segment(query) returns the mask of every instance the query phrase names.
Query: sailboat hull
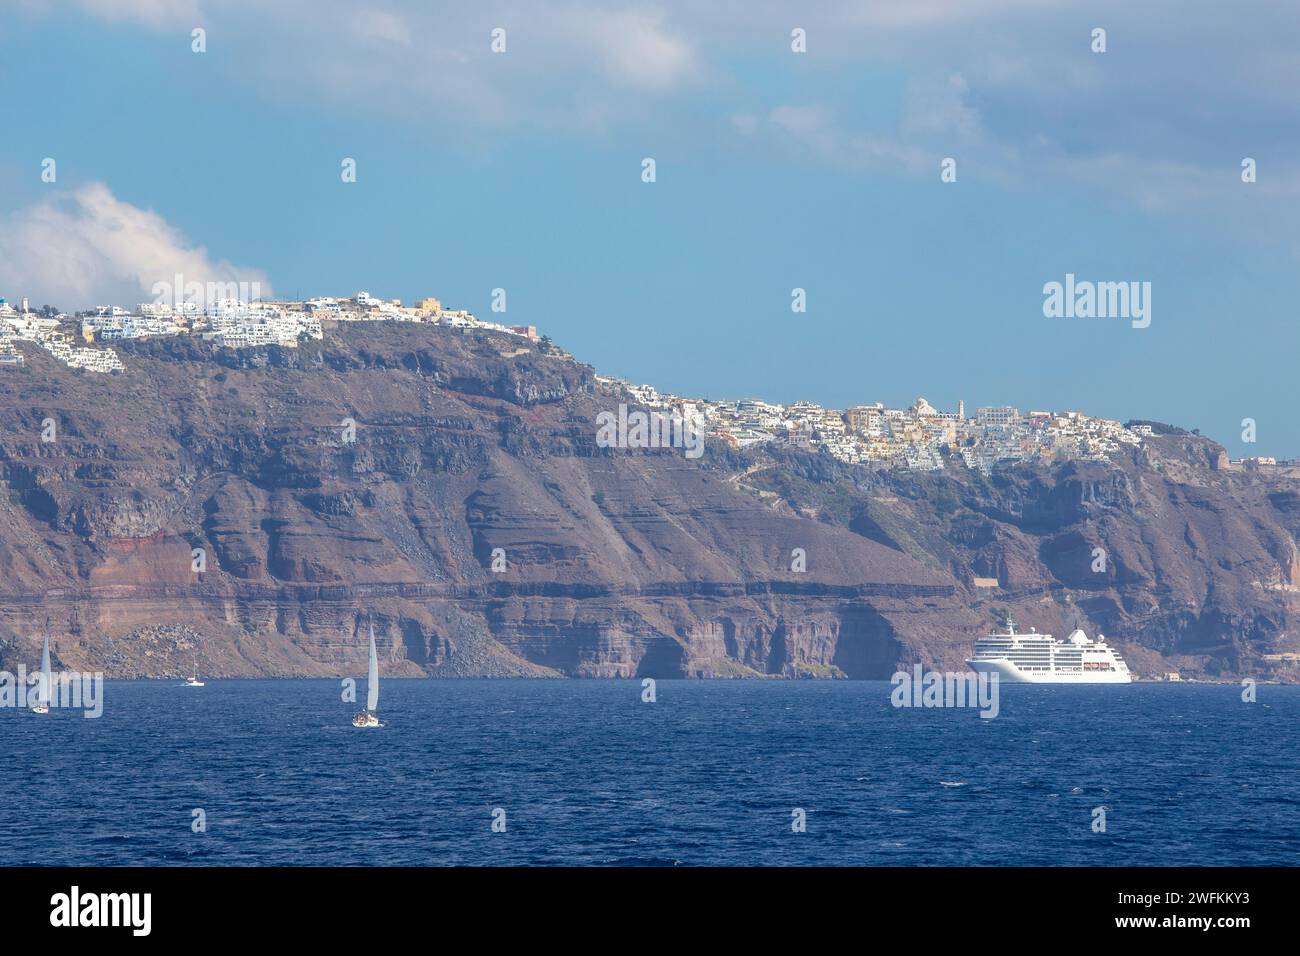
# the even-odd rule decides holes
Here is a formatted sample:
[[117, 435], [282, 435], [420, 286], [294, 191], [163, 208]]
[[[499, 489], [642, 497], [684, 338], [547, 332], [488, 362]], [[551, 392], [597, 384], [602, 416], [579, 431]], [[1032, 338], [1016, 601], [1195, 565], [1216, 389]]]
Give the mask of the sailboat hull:
[[38, 704], [30, 708], [33, 714], [48, 714], [50, 709], [48, 705], [42, 704]]
[[367, 712], [363, 712], [355, 715], [352, 720], [353, 727], [364, 728], [381, 727], [382, 725], [375, 714]]

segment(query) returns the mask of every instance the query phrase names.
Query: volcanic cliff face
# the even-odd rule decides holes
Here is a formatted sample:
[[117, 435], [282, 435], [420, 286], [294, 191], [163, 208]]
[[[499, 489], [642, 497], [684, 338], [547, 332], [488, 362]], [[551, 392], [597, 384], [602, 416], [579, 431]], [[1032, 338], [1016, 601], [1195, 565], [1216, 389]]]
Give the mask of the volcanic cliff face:
[[[1295, 667], [1278, 656], [1299, 650], [1293, 622], [1300, 590], [1300, 482], [1286, 476], [1222, 470], [1222, 448], [1192, 435], [1161, 436], [1116, 462], [1018, 465], [985, 478], [955, 462], [936, 474], [876, 471], [789, 447], [733, 451], [711, 442], [698, 460], [670, 450], [634, 451], [597, 448], [595, 418], [622, 399], [601, 391], [590, 368], [508, 335], [376, 322], [342, 327], [299, 349], [214, 350], [195, 340], [137, 342], [122, 348], [128, 371], [113, 377], [75, 373], [33, 348], [25, 368], [0, 371], [0, 668], [35, 663], [46, 621], [58, 663], [120, 676], [175, 676], [196, 664], [208, 675], [328, 675], [364, 669], [363, 616], [372, 613], [388, 673], [413, 675], [726, 676], [842, 676], [879, 679], [914, 661], [959, 669], [972, 641], [1003, 608], [1039, 630], [1103, 629], [1139, 671], [1296, 678]], [[794, 548], [806, 553], [806, 572], [791, 571]], [[997, 578], [998, 588], [975, 588], [976, 578]]]

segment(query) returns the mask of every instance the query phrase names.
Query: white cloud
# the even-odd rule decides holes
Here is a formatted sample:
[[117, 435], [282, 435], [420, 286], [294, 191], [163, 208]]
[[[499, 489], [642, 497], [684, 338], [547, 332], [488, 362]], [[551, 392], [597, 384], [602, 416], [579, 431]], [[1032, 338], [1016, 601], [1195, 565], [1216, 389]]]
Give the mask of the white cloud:
[[[1085, 18], [1063, 0], [832, 0], [799, 6], [784, 0], [486, 0], [470, 4], [409, 0], [104, 0], [7, 0], [34, 15], [73, 10], [146, 25], [163, 35], [200, 19], [223, 54], [214, 66], [253, 89], [270, 110], [281, 100], [368, 118], [384, 111], [463, 148], [477, 149], [501, 132], [597, 135], [629, 132], [664, 149], [714, 143], [720, 122], [728, 136], [784, 135], [795, 149], [847, 168], [928, 170], [936, 157], [958, 156], [965, 177], [1031, 183], [1046, 169], [1090, 191], [1132, 200], [1130, 169], [1180, 179], [1141, 187], [1144, 205], [1160, 206], [1162, 195], [1213, 194], [1234, 156], [1272, 157], [1273, 187], [1289, 195], [1296, 187], [1287, 158], [1297, 155], [1300, 104], [1293, 78], [1300, 65], [1300, 23], [1286, 6], [1267, 0], [1241, 0], [1183, 17], [1175, 0], [1098, 0]], [[870, 130], [854, 117], [887, 115], [877, 101], [897, 80], [904, 84], [895, 128]], [[790, 96], [828, 105], [816, 128], [793, 130]], [[1090, 28], [1099, 23], [1108, 28], [1109, 53], [1090, 52]], [[490, 30], [501, 25], [510, 34], [507, 54], [489, 53]], [[788, 37], [794, 25], [808, 30], [808, 54], [791, 54]], [[858, 89], [872, 109], [854, 109]]]
[[909, 136], [954, 135], [962, 140], [974, 140], [982, 135], [982, 124], [978, 111], [967, 104], [968, 84], [961, 74], [954, 73], [941, 80], [913, 80], [908, 86], [903, 106], [902, 132]]
[[167, 29], [182, 26], [192, 27], [203, 26], [201, 12], [197, 0], [17, 0], [16, 5], [30, 13], [48, 13], [60, 6], [67, 6], [110, 22], [136, 22], [154, 29]]
[[[329, 103], [333, 109], [358, 117], [386, 113], [405, 122], [424, 124], [472, 149], [486, 136], [504, 129], [589, 132], [638, 123], [668, 96], [700, 88], [705, 71], [697, 48], [700, 38], [679, 30], [671, 7], [637, 2], [607, 3], [602, 0], [562, 0], [521, 4], [491, 0], [476, 4], [421, 4], [374, 0], [359, 6], [350, 0], [279, 0], [271, 6], [247, 0], [226, 0], [205, 6], [210, 51], [222, 53], [221, 65], [235, 82], [249, 85], [267, 106]], [[499, 26], [507, 31], [506, 53], [491, 52], [491, 31]], [[151, 22], [142, 15], [138, 19], [163, 35], [175, 27]]]
[[388, 11], [368, 8], [355, 11], [349, 17], [358, 36], [406, 47], [410, 42], [410, 27], [404, 18]]
[[667, 28], [663, 11], [630, 10], [609, 12], [575, 8], [567, 20], [585, 41], [586, 50], [603, 64], [605, 72], [614, 81], [636, 89], [658, 91], [674, 88], [695, 74], [697, 69], [695, 53], [690, 45]]
[[852, 172], [917, 175], [932, 167], [936, 168], [937, 158], [921, 144], [910, 142], [894, 134], [856, 132], [843, 127], [828, 106], [815, 104], [798, 106], [780, 105], [761, 118], [746, 114], [731, 117], [733, 127], [745, 136], [767, 136], [773, 146], [791, 155]]
[[205, 248], [193, 245], [160, 215], [121, 201], [102, 183], [93, 183], [69, 193], [61, 193], [8, 215], [0, 224], [0, 285], [13, 299], [23, 294], [38, 302], [53, 304], [66, 310], [107, 303], [126, 304], [152, 300], [154, 283], [169, 282], [179, 273], [186, 282], [257, 282], [264, 296], [271, 295], [271, 285], [262, 271], [212, 260]]
[[831, 114], [827, 108], [819, 105], [805, 106], [796, 106], [782, 105], [774, 108], [769, 115], [769, 121], [776, 127], [793, 136], [812, 137], [825, 135], [831, 127]]

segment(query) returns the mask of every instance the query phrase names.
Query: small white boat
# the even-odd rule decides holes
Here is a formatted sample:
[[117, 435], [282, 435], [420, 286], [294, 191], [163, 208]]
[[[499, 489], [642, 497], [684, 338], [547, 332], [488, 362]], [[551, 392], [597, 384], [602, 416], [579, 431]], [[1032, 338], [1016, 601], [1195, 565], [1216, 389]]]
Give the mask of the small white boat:
[[52, 685], [52, 678], [49, 651], [48, 632], [45, 636], [41, 662], [41, 669], [40, 680], [37, 686], [37, 695], [35, 704], [31, 707], [31, 711], [36, 714], [49, 714]]
[[199, 680], [197, 674], [197, 662], [195, 658], [194, 663], [193, 676], [185, 681], [183, 686], [190, 687], [204, 687], [205, 683]]
[[373, 622], [370, 622], [369, 633], [369, 663], [367, 685], [367, 709], [353, 716], [352, 723], [354, 727], [362, 728], [383, 727], [376, 714], [378, 701], [379, 680], [377, 655], [373, 627]]

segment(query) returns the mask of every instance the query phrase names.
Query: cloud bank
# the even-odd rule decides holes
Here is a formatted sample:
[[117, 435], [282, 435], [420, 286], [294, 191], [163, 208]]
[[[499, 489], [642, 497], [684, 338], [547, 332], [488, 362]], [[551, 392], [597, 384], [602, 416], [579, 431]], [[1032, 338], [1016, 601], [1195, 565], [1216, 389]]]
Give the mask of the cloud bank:
[[129, 304], [153, 300], [155, 283], [171, 283], [178, 273], [187, 282], [259, 282], [263, 296], [271, 296], [271, 286], [263, 271], [212, 259], [205, 248], [192, 244], [160, 215], [117, 199], [103, 183], [92, 183], [70, 192], [63, 192], [6, 216], [0, 223], [0, 286], [12, 296], [29, 296], [34, 306], [48, 303], [69, 311], [97, 304]]
[[[535, 133], [602, 137], [680, 151], [728, 142], [741, 157], [757, 149], [863, 174], [936, 175], [940, 157], [957, 157], [963, 178], [1022, 185], [1065, 183], [1153, 210], [1221, 201], [1245, 156], [1258, 159], [1263, 174], [1253, 192], [1291, 201], [1300, 191], [1300, 21], [1288, 7], [1263, 0], [1199, 6], [1192, 17], [1178, 0], [1100, 0], [1087, 6], [1048, 0], [833, 0], [814, 5], [774, 0], [531, 0], [484, 0], [474, 4], [404, 0], [181, 0], [19, 0], [17, 8], [37, 17], [79, 16], [133, 24], [187, 48], [190, 27], [202, 25], [227, 77], [290, 106], [320, 106], [351, 118], [392, 114], [411, 128], [426, 128], [441, 141], [475, 147], [495, 136]], [[896, 124], [863, 121], [854, 101], [880, 94], [865, 86], [884, 72], [901, 79]], [[792, 53], [789, 34], [795, 26], [807, 31], [807, 53]], [[491, 33], [506, 30], [506, 52], [491, 52]], [[1106, 53], [1092, 51], [1092, 30], [1107, 32]]]

